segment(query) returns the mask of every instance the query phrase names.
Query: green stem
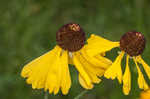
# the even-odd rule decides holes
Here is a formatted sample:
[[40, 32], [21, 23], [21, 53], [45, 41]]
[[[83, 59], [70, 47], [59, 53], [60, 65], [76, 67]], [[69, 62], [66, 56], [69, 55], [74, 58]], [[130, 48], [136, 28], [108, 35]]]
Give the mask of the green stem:
[[79, 95], [78, 95], [73, 99], [79, 99], [85, 94], [89, 91], [87, 90], [82, 91]]
[[48, 99], [48, 97], [49, 93], [47, 92], [45, 92], [44, 99]]

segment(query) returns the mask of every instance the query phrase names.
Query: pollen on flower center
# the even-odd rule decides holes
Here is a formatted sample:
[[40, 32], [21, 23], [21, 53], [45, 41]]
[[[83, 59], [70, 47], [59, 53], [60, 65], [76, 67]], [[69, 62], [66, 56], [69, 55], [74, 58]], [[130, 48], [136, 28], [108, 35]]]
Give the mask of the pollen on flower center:
[[61, 27], [56, 34], [56, 39], [57, 43], [62, 49], [67, 50], [71, 52], [77, 51], [79, 50], [84, 46], [86, 38], [85, 37], [85, 33], [82, 29], [79, 24], [71, 23], [69, 24], [67, 24]]
[[124, 51], [131, 56], [137, 56], [143, 53], [145, 46], [146, 42], [145, 38], [143, 34], [140, 33], [142, 32], [138, 32], [132, 31], [134, 32], [128, 32], [123, 35], [120, 40], [120, 49]]

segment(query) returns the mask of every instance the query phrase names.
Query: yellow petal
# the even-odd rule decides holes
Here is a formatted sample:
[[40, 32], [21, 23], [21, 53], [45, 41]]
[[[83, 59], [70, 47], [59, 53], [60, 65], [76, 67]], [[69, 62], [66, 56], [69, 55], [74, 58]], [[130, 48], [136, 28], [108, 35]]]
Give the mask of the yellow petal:
[[66, 95], [68, 92], [71, 86], [71, 82], [69, 70], [68, 65], [68, 53], [67, 51], [63, 51], [58, 59], [56, 57], [55, 60], [56, 61], [54, 65], [53, 63], [53, 68], [51, 67], [49, 71], [46, 83], [45, 91], [47, 89], [49, 89], [49, 93], [55, 92], [53, 93], [56, 94], [58, 93], [60, 88], [61, 88], [63, 94]]
[[108, 65], [103, 65], [101, 66], [105, 66], [103, 67], [107, 69], [111, 64], [112, 66], [112, 61], [107, 58], [100, 55], [96, 55], [95, 58], [99, 60], [101, 62], [105, 64], [106, 64]]
[[81, 51], [83, 58], [85, 58], [86, 61], [90, 63], [92, 64], [90, 65], [94, 65], [92, 66], [97, 67], [103, 69], [107, 69], [112, 63], [112, 61], [100, 55], [94, 56], [89, 56], [86, 51], [87, 50], [86, 47], [84, 49], [83, 47]]
[[69, 72], [68, 63], [68, 56], [67, 51], [62, 51], [62, 49], [58, 46], [57, 45], [54, 49], [47, 53], [34, 60], [25, 66], [22, 71], [21, 74], [22, 77], [27, 77], [27, 82], [28, 84], [32, 84], [33, 89], [37, 88], [38, 89], [44, 88], [45, 92], [47, 90], [49, 90], [49, 93], [53, 93], [56, 94], [58, 93], [60, 88], [61, 88], [63, 94], [67, 94], [71, 85], [71, 81]]
[[61, 76], [62, 74], [61, 79], [62, 77], [61, 84], [61, 89], [63, 94], [66, 95], [68, 92], [71, 86], [71, 81], [70, 74], [68, 66], [68, 56], [67, 51], [64, 51], [61, 57], [61, 69], [62, 71]]
[[147, 84], [141, 71], [137, 63], [137, 61], [135, 57], [133, 58], [137, 68], [138, 74], [139, 75], [138, 78], [138, 84], [140, 89], [148, 90], [146, 89], [148, 89], [148, 85]]
[[61, 70], [62, 72], [61, 63], [60, 57], [62, 50], [60, 50], [59, 54], [56, 55], [58, 56], [53, 57], [52, 61], [53, 61], [53, 63], [51, 62], [46, 64], [49, 64], [50, 67], [48, 71], [47, 77], [45, 81], [45, 88], [44, 86], [45, 92], [48, 88], [49, 89], [49, 93], [55, 92], [53, 93], [56, 94], [59, 92], [60, 86], [62, 76], [61, 73], [62, 73]]
[[150, 89], [142, 92], [141, 91], [140, 98], [141, 99], [150, 99]]
[[51, 59], [55, 56], [58, 51], [60, 51], [60, 50], [57, 45], [54, 49], [39, 57], [29, 63], [23, 67], [23, 70], [21, 72], [21, 76], [25, 78], [29, 76], [30, 76], [31, 72], [32, 74], [32, 69], [34, 68], [41, 67], [39, 66], [43, 67], [43, 63], [46, 64], [44, 63], [49, 61], [49, 59]]
[[[84, 56], [82, 52], [80, 53], [81, 52], [77, 53], [76, 52], [76, 57], [77, 55], [78, 59], [80, 62], [82, 66], [87, 73], [91, 79], [93, 83], [99, 83], [101, 80], [96, 76], [100, 76], [100, 72], [102, 74], [104, 74], [104, 70], [105, 71], [101, 66], [97, 67], [99, 66], [96, 67], [96, 66], [95, 67], [93, 63], [89, 63], [91, 62], [86, 59], [88, 58]], [[95, 64], [97, 65], [99, 64]]]
[[137, 58], [137, 62], [138, 62], [143, 65], [143, 67], [145, 71], [149, 78], [150, 80], [150, 66], [147, 64], [145, 62], [141, 57], [142, 56], [138, 56]]
[[83, 88], [88, 89], [92, 89], [93, 87], [92, 83], [91, 86], [88, 86], [83, 77], [79, 74], [79, 81]]
[[126, 61], [126, 67], [125, 72], [123, 76], [123, 91], [125, 95], [128, 95], [131, 89], [131, 75], [129, 67], [128, 63], [129, 65], [129, 55], [127, 55], [126, 59], [127, 63]]
[[108, 68], [104, 74], [105, 77], [109, 79], [111, 78], [112, 80], [116, 78], [116, 76], [120, 84], [121, 82], [122, 84], [122, 72], [121, 65], [121, 61], [124, 55], [124, 54], [123, 50], [118, 57], [116, 59], [112, 65]]
[[32, 61], [28, 64], [24, 66], [24, 67], [21, 73], [21, 76], [25, 78], [27, 77], [27, 82], [28, 84], [32, 84], [32, 88], [35, 89], [35, 88], [39, 89], [44, 88], [45, 84], [45, 81], [49, 70], [51, 66], [52, 63], [53, 65], [53, 58], [58, 55], [61, 50], [57, 45], [52, 51], [50, 51], [47, 53]]
[[107, 51], [111, 50], [111, 49], [119, 46], [119, 42], [113, 42], [105, 39], [99, 36], [92, 34], [90, 38], [87, 40], [88, 44], [87, 48], [87, 52], [90, 56], [94, 56], [98, 54], [103, 53]]
[[79, 73], [84, 80], [87, 86], [91, 86], [92, 84], [92, 82], [89, 76], [83, 67], [79, 59], [78, 60], [78, 55], [75, 55], [79, 52], [73, 54], [73, 62]]

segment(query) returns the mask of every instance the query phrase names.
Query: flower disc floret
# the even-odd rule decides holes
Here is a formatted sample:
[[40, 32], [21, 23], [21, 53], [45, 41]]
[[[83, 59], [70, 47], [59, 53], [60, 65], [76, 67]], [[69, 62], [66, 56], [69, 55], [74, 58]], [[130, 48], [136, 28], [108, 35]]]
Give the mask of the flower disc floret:
[[56, 34], [56, 40], [58, 44], [62, 49], [67, 50], [71, 52], [77, 51], [79, 50], [84, 46], [86, 38], [85, 35], [85, 33], [82, 29], [79, 24], [71, 23], [69, 24], [65, 24], [67, 25], [62, 26]]
[[120, 48], [123, 52], [124, 51], [131, 56], [137, 56], [143, 53], [145, 46], [146, 42], [145, 38], [143, 34], [140, 33], [142, 32], [137, 32], [133, 31], [135, 32], [128, 32], [123, 35], [120, 40]]

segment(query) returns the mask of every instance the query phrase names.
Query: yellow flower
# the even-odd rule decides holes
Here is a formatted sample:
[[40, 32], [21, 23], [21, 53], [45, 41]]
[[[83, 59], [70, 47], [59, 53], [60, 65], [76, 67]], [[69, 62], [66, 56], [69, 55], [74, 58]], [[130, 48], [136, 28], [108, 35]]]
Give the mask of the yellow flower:
[[[140, 53], [141, 55], [145, 47], [145, 41], [146, 43], [144, 36], [139, 32], [128, 32], [124, 34], [120, 40], [120, 42], [114, 42], [110, 41], [98, 36], [94, 35], [91, 36], [88, 41], [88, 46], [87, 51], [88, 55], [93, 56], [97, 55], [97, 54], [106, 52], [116, 47], [120, 47], [121, 51], [119, 55], [113, 63], [106, 71], [104, 74], [105, 77], [109, 79], [113, 79], [117, 78], [120, 84], [123, 82], [123, 91], [125, 95], [128, 95], [130, 91], [131, 87], [131, 75], [129, 67], [129, 57], [132, 57], [136, 65], [136, 66], [138, 73], [138, 84], [140, 89], [144, 89], [144, 90], [148, 89], [148, 86], [140, 69], [139, 64], [142, 64], [145, 71], [149, 78], [150, 78], [150, 67], [144, 62], [145, 61], [141, 58]], [[121, 63], [121, 59], [122, 61], [123, 57], [126, 53], [126, 66], [124, 74], [122, 74]]]
[[60, 28], [56, 35], [56, 40], [58, 45], [57, 45], [50, 51], [36, 59], [30, 62], [29, 64], [25, 65], [21, 73], [21, 77], [27, 78], [27, 82], [28, 84], [32, 84], [32, 88], [35, 89], [42, 89], [42, 87], [45, 91], [49, 90], [49, 93], [52, 93], [57, 94], [61, 88], [61, 90], [64, 95], [67, 94], [71, 86], [71, 81], [69, 69], [68, 64], [74, 64], [75, 68], [78, 70], [79, 74], [79, 81], [82, 87], [86, 89], [92, 89], [94, 83], [98, 83], [102, 80], [98, 78], [103, 75], [106, 68], [112, 64], [113, 63], [102, 55], [105, 53], [101, 53], [101, 55], [93, 56], [95, 57], [88, 56], [86, 50], [88, 46], [87, 43], [85, 46], [85, 34], [81, 27], [78, 24], [73, 23], [67, 24]]
[[150, 99], [150, 89], [147, 90], [140, 93], [140, 99]]

